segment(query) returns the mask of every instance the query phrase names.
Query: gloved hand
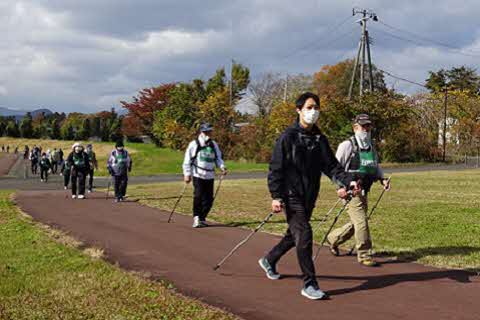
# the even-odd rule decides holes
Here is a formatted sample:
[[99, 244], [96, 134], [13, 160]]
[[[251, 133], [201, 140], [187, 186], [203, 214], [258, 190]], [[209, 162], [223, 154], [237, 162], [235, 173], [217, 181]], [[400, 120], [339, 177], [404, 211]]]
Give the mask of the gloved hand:
[[107, 167], [109, 173], [112, 177], [114, 174], [113, 169], [111, 167]]

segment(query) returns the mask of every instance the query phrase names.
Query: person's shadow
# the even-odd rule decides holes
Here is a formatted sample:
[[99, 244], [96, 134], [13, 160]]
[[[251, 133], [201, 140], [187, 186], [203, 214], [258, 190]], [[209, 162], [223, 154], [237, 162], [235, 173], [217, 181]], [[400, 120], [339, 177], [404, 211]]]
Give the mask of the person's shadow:
[[454, 270], [439, 270], [437, 271], [431, 271], [415, 273], [391, 274], [387, 275], [355, 277], [356, 276], [320, 276], [316, 278], [346, 280], [363, 280], [363, 283], [354, 287], [337, 289], [328, 291], [328, 294], [332, 296], [346, 294], [358, 291], [380, 289], [400, 283], [405, 282], [415, 282], [428, 281], [440, 279], [448, 279], [462, 283], [471, 283], [470, 277], [476, 276], [477, 274], [470, 271]]
[[[357, 281], [363, 281], [362, 283], [354, 287], [331, 290], [327, 292], [330, 296], [346, 294], [358, 291], [380, 289], [404, 282], [415, 282], [428, 281], [440, 279], [449, 279], [457, 282], [466, 284], [472, 282], [470, 278], [480, 275], [480, 268], [475, 269], [455, 270], [449, 270], [439, 269], [435, 271], [431, 271], [412, 273], [405, 273], [371, 276], [331, 276], [329, 275], [317, 276], [318, 280], [325, 279], [331, 279]], [[397, 256], [397, 260], [388, 260], [380, 263], [381, 265], [392, 264], [405, 264], [407, 268], [409, 263], [426, 256], [437, 255], [443, 255], [447, 256], [462, 255], [480, 252], [480, 247], [460, 246], [449, 246], [447, 247], [437, 247], [421, 248], [414, 250], [400, 253], [383, 253], [379, 255], [382, 257]], [[281, 275], [286, 278], [293, 277], [300, 277], [297, 275]]]

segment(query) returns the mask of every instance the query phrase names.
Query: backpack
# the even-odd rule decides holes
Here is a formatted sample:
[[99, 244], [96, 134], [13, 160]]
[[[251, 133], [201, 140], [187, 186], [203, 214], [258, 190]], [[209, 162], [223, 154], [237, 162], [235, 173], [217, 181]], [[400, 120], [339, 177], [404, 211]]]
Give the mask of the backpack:
[[200, 167], [196, 164], [196, 160], [200, 151], [209, 147], [214, 151], [214, 160], [215, 162], [218, 158], [217, 150], [216, 149], [212, 139], [209, 139], [205, 145], [203, 146], [202, 147], [197, 137], [195, 140], [196, 146], [196, 150], [194, 155], [191, 159], [191, 166], [193, 166], [197, 168], [205, 171], [214, 172], [215, 170]]

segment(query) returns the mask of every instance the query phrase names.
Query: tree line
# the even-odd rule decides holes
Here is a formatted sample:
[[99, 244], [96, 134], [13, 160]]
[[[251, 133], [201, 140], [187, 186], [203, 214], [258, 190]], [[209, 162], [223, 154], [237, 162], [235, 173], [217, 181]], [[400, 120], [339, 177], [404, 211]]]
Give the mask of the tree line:
[[449, 155], [480, 153], [480, 78], [474, 69], [463, 66], [445, 70], [431, 71], [424, 85], [426, 91], [411, 95], [404, 95], [386, 86], [383, 72], [373, 66], [374, 92], [366, 92], [361, 98], [358, 93], [358, 75], [354, 87], [354, 99], [347, 99], [353, 68], [353, 60], [346, 60], [333, 65], [326, 65], [313, 74], [299, 74], [286, 77], [275, 73], [265, 73], [251, 80], [249, 68], [234, 61], [228, 78], [224, 68], [219, 68], [208, 80], [194, 79], [188, 82], [168, 83], [140, 90], [136, 96], [119, 104], [129, 112], [124, 116], [119, 116], [113, 111], [87, 115], [78, 113], [53, 115], [32, 119], [27, 115], [18, 125], [5, 118], [0, 121], [0, 134], [23, 137], [45, 137], [57, 139], [87, 139], [94, 136], [104, 141], [116, 140], [122, 136], [133, 142], [144, 136], [150, 137], [157, 145], [182, 151], [196, 134], [196, 128], [204, 121], [211, 122], [215, 129], [215, 138], [222, 147], [227, 159], [242, 159], [261, 162], [269, 161], [273, 144], [280, 133], [296, 119], [294, 100], [299, 94], [306, 91], [318, 93], [321, 98], [321, 113], [318, 125], [334, 147], [352, 134], [351, 121], [357, 113], [368, 112], [375, 124], [373, 136], [384, 161], [401, 162], [437, 161], [442, 159], [442, 138], [443, 124], [447, 124], [446, 144]]
[[111, 111], [104, 111], [94, 114], [85, 114], [76, 112], [68, 114], [55, 112], [51, 114], [40, 113], [33, 117], [29, 111], [19, 122], [15, 117], [0, 117], [0, 136], [6, 136], [18, 138], [27, 138], [69, 140], [86, 140], [94, 138], [101, 141], [115, 141], [123, 137], [122, 128], [122, 123], [123, 117], [118, 115], [113, 108]]

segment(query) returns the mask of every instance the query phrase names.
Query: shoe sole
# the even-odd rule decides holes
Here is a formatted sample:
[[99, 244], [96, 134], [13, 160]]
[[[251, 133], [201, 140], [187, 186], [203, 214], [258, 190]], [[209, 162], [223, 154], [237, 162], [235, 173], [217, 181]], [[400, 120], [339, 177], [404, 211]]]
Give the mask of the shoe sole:
[[327, 298], [327, 294], [324, 293], [321, 297], [315, 297], [308, 295], [303, 289], [301, 292], [301, 295], [311, 300], [321, 300]]
[[277, 276], [279, 277], [273, 277], [269, 276], [268, 269], [266, 269], [263, 265], [261, 261], [263, 260], [261, 259], [259, 259], [258, 262], [260, 266], [264, 271], [268, 279], [273, 280], [278, 280], [280, 279], [280, 275]]

